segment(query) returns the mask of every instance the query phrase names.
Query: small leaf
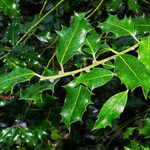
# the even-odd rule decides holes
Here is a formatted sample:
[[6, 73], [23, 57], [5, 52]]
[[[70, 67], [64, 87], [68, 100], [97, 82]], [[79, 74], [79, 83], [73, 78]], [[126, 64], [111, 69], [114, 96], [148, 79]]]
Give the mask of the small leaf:
[[91, 25], [88, 22], [84, 17], [84, 15], [82, 12], [81, 14], [75, 13], [75, 16], [72, 18], [70, 28], [63, 27], [63, 29], [62, 30], [58, 32], [58, 41], [57, 54], [57, 58], [58, 62], [62, 65], [67, 62], [70, 58], [76, 54], [77, 54], [81, 53], [81, 49], [85, 41], [86, 35], [91, 29]]
[[79, 77], [77, 78], [75, 82], [77, 83], [75, 84], [79, 84], [81, 83], [87, 86], [91, 89], [92, 89], [92, 90], [105, 84], [111, 80], [113, 76], [113, 73], [111, 71], [101, 68], [96, 68], [92, 69], [89, 73], [81, 73]]
[[54, 91], [54, 86], [56, 82], [53, 84], [52, 85], [49, 81], [45, 81], [45, 82], [36, 83], [31, 85], [21, 92], [20, 99], [23, 99], [27, 101], [34, 101], [35, 104], [39, 104], [43, 103], [42, 96], [42, 92], [46, 90], [49, 90]]
[[110, 11], [112, 12], [116, 11], [115, 12], [119, 10], [122, 4], [122, 0], [112, 0], [111, 5]]
[[19, 16], [20, 10], [19, 12], [19, 7], [18, 0], [1, 0], [0, 13], [2, 10], [2, 12], [10, 17], [15, 18]]
[[144, 15], [143, 17], [141, 17], [133, 19], [135, 31], [141, 34], [144, 33], [142, 34], [149, 32], [150, 32], [150, 19], [145, 17]]
[[145, 65], [150, 72], [150, 36], [149, 36], [147, 37], [142, 38], [142, 40], [140, 44], [140, 46], [138, 50], [138, 57], [140, 61], [144, 64], [145, 64]]
[[135, 127], [129, 127], [131, 128], [127, 128], [125, 132], [122, 133], [124, 134], [122, 134], [124, 139], [129, 139], [129, 135], [130, 137], [135, 129]]
[[11, 91], [12, 93], [13, 87], [13, 86], [19, 83], [24, 82], [30, 80], [30, 78], [34, 76], [35, 74], [34, 72], [28, 69], [16, 67], [16, 69], [7, 74], [0, 77], [0, 93], [5, 93]]
[[120, 55], [116, 58], [115, 65], [115, 71], [117, 75], [121, 80], [127, 87], [129, 89], [134, 90], [136, 87], [141, 86], [142, 86], [143, 92], [146, 99], [148, 93], [150, 90], [150, 74], [144, 65], [135, 57], [128, 54], [123, 54], [125, 55]]
[[139, 6], [137, 2], [137, 0], [128, 0], [128, 5], [129, 9], [136, 13], [137, 11], [138, 13], [139, 7]]
[[129, 35], [135, 37], [134, 32], [135, 32], [134, 28], [134, 24], [131, 19], [132, 18], [126, 18], [121, 20], [120, 21], [117, 17], [113, 16], [110, 15], [108, 19], [104, 22], [99, 24], [99, 27], [102, 28], [103, 31], [108, 32], [113, 32], [117, 37], [121, 36], [125, 36]]
[[35, 146], [36, 144], [37, 137], [35, 137], [35, 135], [26, 127], [14, 126], [16, 127], [10, 127], [2, 130], [0, 134], [0, 142], [4, 144], [8, 144], [6, 145], [12, 146], [14, 144], [22, 144], [22, 142], [26, 143], [30, 145]]
[[41, 32], [43, 33], [39, 33], [37, 36], [38, 39], [42, 42], [46, 42], [47, 43], [48, 41], [49, 43], [52, 38], [50, 34], [50, 32]]
[[73, 83], [72, 85], [71, 83], [66, 86], [65, 85], [66, 92], [67, 90], [67, 94], [66, 96], [64, 105], [61, 113], [62, 117], [62, 120], [70, 130], [70, 124], [74, 122], [82, 120], [82, 116], [86, 109], [87, 105], [91, 104], [92, 103], [90, 97], [91, 97], [91, 93], [88, 89], [88, 88], [82, 85], [80, 85], [76, 87], [75, 88]]
[[148, 138], [150, 138], [150, 118], [147, 118], [144, 122], [143, 126], [139, 129], [140, 134], [144, 135]]
[[85, 41], [86, 46], [88, 47], [83, 50], [87, 52], [90, 54], [92, 54], [95, 59], [95, 55], [98, 50], [99, 50], [100, 46], [100, 38], [99, 34], [95, 33], [97, 32], [93, 30], [91, 31], [90, 32], [90, 33], [87, 37]]
[[127, 91], [123, 92], [117, 94], [113, 96], [109, 99], [106, 102], [100, 111], [100, 113], [99, 113], [97, 121], [95, 123], [93, 130], [103, 128], [107, 127], [105, 126], [110, 126], [113, 120], [119, 117], [119, 116], [123, 111], [127, 101]]

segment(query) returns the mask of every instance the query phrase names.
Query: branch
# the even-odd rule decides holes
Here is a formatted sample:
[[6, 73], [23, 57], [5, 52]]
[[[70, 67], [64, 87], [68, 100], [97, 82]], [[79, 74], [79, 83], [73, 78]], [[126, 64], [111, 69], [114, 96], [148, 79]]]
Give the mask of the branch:
[[131, 47], [119, 53], [117, 53], [117, 54], [104, 59], [99, 61], [96, 61], [95, 63], [80, 69], [72, 71], [66, 72], [65, 72], [62, 74], [60, 74], [52, 76], [47, 76], [47, 77], [36, 74], [36, 76], [40, 77], [40, 81], [47, 80], [54, 81], [56, 79], [72, 75], [74, 75], [81, 72], [86, 70], [90, 70], [90, 69], [95, 67], [101, 64], [103, 64], [108, 61], [115, 59], [118, 55], [121, 55], [126, 53], [132, 51], [139, 46], [140, 42], [138, 42], [138, 43]]

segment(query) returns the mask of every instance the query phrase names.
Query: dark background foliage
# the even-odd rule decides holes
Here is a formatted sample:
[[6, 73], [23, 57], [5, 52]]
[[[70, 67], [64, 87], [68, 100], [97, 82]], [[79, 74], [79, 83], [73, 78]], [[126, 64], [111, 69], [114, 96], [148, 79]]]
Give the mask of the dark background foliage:
[[[11, 127], [20, 126], [20, 127], [24, 126], [28, 128], [28, 131], [23, 131], [27, 133], [32, 133], [31, 139], [23, 138], [21, 144], [19, 141], [14, 144], [13, 139], [17, 133], [22, 134], [17, 131], [10, 131], [12, 138], [3, 140], [5, 140], [4, 144], [0, 144], [0, 149], [5, 150], [13, 150], [17, 149], [21, 150], [26, 149], [47, 150], [55, 148], [55, 149], [88, 150], [122, 149], [130, 144], [135, 145], [138, 143], [146, 147], [150, 147], [150, 139], [140, 135], [136, 127], [141, 127], [145, 115], [150, 116], [149, 110], [150, 106], [150, 102], [143, 97], [141, 88], [138, 88], [129, 94], [128, 102], [124, 112], [121, 114], [120, 119], [113, 122], [113, 126], [91, 132], [92, 128], [99, 110], [107, 99], [113, 95], [125, 89], [118, 78], [115, 78], [105, 85], [93, 91], [94, 95], [92, 97], [94, 104], [88, 106], [87, 111], [84, 113], [82, 122], [77, 122], [71, 125], [71, 130], [69, 135], [67, 127], [61, 122], [61, 117], [60, 113], [64, 102], [66, 92], [62, 86], [66, 84], [72, 80], [72, 77], [66, 77], [57, 82], [54, 93], [47, 91], [43, 91], [43, 96], [44, 104], [36, 105], [31, 102], [27, 102], [19, 99], [19, 90], [22, 89], [22, 90], [30, 84], [36, 82], [38, 78], [34, 78], [29, 82], [15, 86], [13, 96], [8, 96], [9, 93], [0, 97], [0, 126], [1, 130]], [[66, 0], [43, 20], [33, 33], [30, 33], [25, 42], [21, 45], [15, 46], [15, 44], [24, 33], [39, 20], [39, 13], [41, 10], [45, 0], [19, 0], [19, 14], [12, 18], [1, 10], [0, 15], [0, 56], [2, 58], [0, 64], [0, 75], [11, 71], [15, 66], [26, 67], [42, 75], [42, 73], [50, 58], [54, 55], [57, 38], [56, 30], [57, 31], [61, 30], [62, 26], [69, 26], [71, 16], [76, 12], [87, 12], [95, 7], [99, 4], [99, 0]], [[127, 0], [122, 0], [122, 4], [118, 5], [112, 0], [108, 0], [103, 2], [102, 6], [90, 17], [89, 21], [99, 34], [102, 31], [96, 27], [98, 23], [106, 20], [109, 15], [117, 15], [121, 20], [125, 17], [135, 17], [145, 15], [146, 17], [150, 17], [150, 2], [147, 0], [137, 0], [138, 6], [138, 11], [136, 12], [130, 8]], [[129, 37], [125, 37], [116, 39], [112, 32], [106, 38], [108, 45], [114, 45], [120, 48], [126, 45], [132, 45], [133, 40]], [[85, 61], [78, 57], [73, 59], [67, 63], [65, 70], [72, 70]], [[44, 14], [52, 7], [60, 1], [57, 0], [49, 0], [42, 14]], [[49, 32], [51, 37], [48, 42], [39, 41], [38, 35], [43, 34]], [[59, 70], [59, 66], [55, 56], [48, 68], [50, 70]], [[133, 134], [126, 139], [123, 138], [124, 131], [130, 127], [135, 127]], [[110, 56], [107, 52], [103, 57]], [[9, 53], [8, 57], [3, 57]], [[133, 55], [137, 55], [134, 51]], [[86, 63], [90, 63], [89, 59]], [[30, 143], [26, 141], [30, 139]], [[36, 142], [36, 146], [32, 144]]]

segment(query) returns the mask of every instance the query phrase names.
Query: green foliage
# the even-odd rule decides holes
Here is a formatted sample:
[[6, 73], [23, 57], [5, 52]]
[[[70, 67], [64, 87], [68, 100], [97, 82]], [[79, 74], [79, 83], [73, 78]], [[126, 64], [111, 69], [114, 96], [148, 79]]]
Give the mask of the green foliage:
[[85, 20], [84, 15], [85, 14], [81, 14], [75, 13], [75, 15], [72, 19], [70, 28], [62, 27], [64, 28], [60, 31], [56, 33], [58, 33], [58, 39], [57, 56], [58, 62], [62, 65], [68, 61], [73, 55], [81, 53], [81, 49], [85, 41], [86, 35], [89, 31], [90, 31], [91, 27], [87, 20]]
[[66, 87], [65, 85], [66, 92], [67, 90], [67, 95], [65, 101], [61, 114], [62, 116], [62, 120], [67, 126], [69, 129], [70, 124], [76, 121], [80, 121], [82, 120], [82, 116], [86, 108], [86, 106], [92, 103], [91, 100], [91, 92], [85, 87], [81, 85], [80, 85], [76, 87], [75, 88], [74, 83], [69, 83]]
[[[73, 145], [77, 146], [77, 149], [82, 149], [81, 145], [88, 149], [90, 143], [94, 143], [92, 149], [124, 149], [138, 150], [150, 148], [150, 130], [149, 108], [150, 88], [150, 22], [148, 9], [144, 9], [145, 3], [150, 4], [147, 0], [142, 1], [132, 0], [93, 1], [87, 0], [63, 1], [43, 1], [27, 0], [23, 1], [11, 0], [0, 0], [0, 27], [2, 30], [0, 37], [0, 115], [2, 119], [0, 123], [0, 149], [42, 149], [46, 150], [51, 149], [74, 149]], [[91, 10], [94, 6], [96, 8]]]
[[130, 55], [126, 54], [125, 55], [121, 55], [116, 58], [115, 65], [115, 71], [117, 75], [121, 80], [127, 87], [129, 89], [134, 90], [136, 87], [141, 86], [143, 86], [142, 87], [145, 97], [147, 97], [148, 93], [150, 90], [150, 75], [148, 71], [144, 65], [140, 62], [139, 63], [138, 59]]
[[115, 119], [119, 117], [120, 113], [122, 113], [126, 104], [127, 100], [127, 91], [123, 92], [117, 94], [113, 96], [108, 100], [107, 101], [104, 105], [100, 111], [100, 113], [99, 113], [97, 121], [96, 121], [93, 129], [104, 128], [109, 125], [111, 125], [111, 122]]
[[16, 69], [7, 74], [4, 75], [0, 77], [0, 93], [6, 93], [10, 91], [11, 91], [12, 94], [13, 90], [12, 92], [14, 85], [16, 85], [16, 84], [30, 80], [30, 78], [34, 76], [35, 74], [34, 72], [28, 69], [16, 67]]
[[13, 18], [15, 18], [19, 16], [20, 12], [19, 7], [18, 0], [1, 0], [0, 12], [2, 12], [7, 15]]

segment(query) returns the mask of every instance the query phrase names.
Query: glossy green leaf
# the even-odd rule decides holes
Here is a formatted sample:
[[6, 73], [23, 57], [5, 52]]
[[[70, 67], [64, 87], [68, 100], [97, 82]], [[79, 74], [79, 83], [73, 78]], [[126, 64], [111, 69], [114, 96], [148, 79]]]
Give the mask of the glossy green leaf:
[[92, 90], [105, 84], [111, 80], [113, 76], [113, 73], [111, 71], [101, 68], [96, 68], [92, 69], [89, 73], [81, 73], [79, 77], [77, 78], [75, 82], [77, 83], [75, 84], [79, 84], [81, 83], [87, 86]]
[[14, 126], [16, 127], [10, 127], [2, 130], [0, 134], [0, 142], [2, 143], [10, 146], [14, 144], [21, 144], [22, 142], [26, 143], [30, 145], [34, 145], [35, 147], [37, 138], [27, 127]]
[[119, 20], [116, 16], [112, 16], [110, 15], [108, 19], [104, 22], [103, 23], [99, 23], [99, 27], [102, 28], [103, 31], [108, 32], [113, 32], [117, 37], [121, 36], [125, 36], [129, 35], [135, 37], [134, 32], [135, 32], [134, 28], [134, 24], [131, 19], [132, 18], [125, 18], [121, 20]]
[[129, 9], [136, 13], [137, 11], [138, 13], [139, 7], [139, 6], [137, 2], [137, 0], [128, 0], [128, 5]]
[[143, 17], [141, 17], [133, 19], [135, 30], [137, 32], [141, 34], [143, 34], [149, 32], [150, 32], [150, 19], [145, 17], [144, 15]]
[[0, 13], [2, 10], [2, 12], [10, 17], [14, 18], [18, 17], [19, 13], [20, 13], [19, 8], [18, 0], [1, 0], [0, 3]]
[[142, 87], [145, 97], [147, 97], [147, 95], [150, 90], [150, 74], [144, 65], [135, 57], [128, 54], [123, 54], [125, 55], [120, 55], [116, 58], [115, 63], [115, 71], [117, 75], [121, 80], [127, 87], [129, 89], [134, 90], [136, 87], [141, 86], [143, 86]]
[[150, 138], [150, 118], [147, 118], [144, 122], [143, 126], [140, 128], [139, 129], [140, 134], [144, 135], [148, 138]]
[[16, 69], [7, 74], [4, 75], [0, 77], [0, 93], [5, 93], [13, 90], [13, 86], [19, 83], [24, 82], [30, 80], [30, 78], [34, 76], [35, 74], [34, 72], [28, 69], [16, 67]]
[[100, 35], [96, 33], [97, 32], [93, 30], [91, 31], [90, 32], [90, 33], [87, 37], [85, 41], [85, 43], [87, 47], [87, 48], [84, 49], [84, 51], [89, 52], [87, 53], [92, 54], [94, 59], [95, 59], [95, 55], [98, 50], [99, 50], [100, 46]]
[[20, 99], [23, 99], [27, 101], [32, 101], [36, 104], [41, 104], [43, 103], [42, 96], [42, 92], [46, 90], [49, 90], [54, 91], [54, 87], [56, 82], [52, 84], [51, 82], [47, 81], [43, 82], [37, 83], [31, 85], [21, 92]]
[[65, 88], [67, 92], [66, 99], [65, 97], [65, 102], [61, 113], [62, 117], [62, 120], [70, 130], [70, 124], [77, 121], [81, 121], [82, 120], [82, 116], [86, 109], [87, 105], [91, 104], [92, 103], [90, 97], [91, 97], [91, 93], [88, 89], [88, 88], [82, 85], [80, 85], [76, 87], [75, 87], [73, 83], [69, 83]]
[[111, 5], [110, 11], [112, 12], [117, 11], [119, 10], [122, 4], [122, 0], [112, 0]]
[[127, 91], [123, 92], [117, 94], [113, 96], [109, 99], [106, 102], [101, 109], [99, 114], [98, 117], [97, 121], [95, 122], [93, 130], [97, 129], [104, 128], [107, 126], [110, 126], [113, 120], [119, 117], [119, 116], [123, 111], [127, 101]]
[[150, 69], [150, 36], [142, 38], [142, 40], [140, 44], [140, 46], [138, 50], [138, 57], [140, 61], [144, 64], [145, 64], [145, 65], [149, 71]]
[[85, 41], [86, 36], [89, 31], [91, 30], [91, 26], [85, 18], [83, 13], [75, 13], [75, 17], [74, 15], [71, 21], [71, 24], [69, 28], [63, 27], [61, 31], [58, 32], [58, 37], [57, 54], [56, 53], [58, 62], [62, 65], [67, 62], [70, 58], [76, 54], [77, 54], [81, 53], [81, 49]]

